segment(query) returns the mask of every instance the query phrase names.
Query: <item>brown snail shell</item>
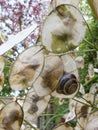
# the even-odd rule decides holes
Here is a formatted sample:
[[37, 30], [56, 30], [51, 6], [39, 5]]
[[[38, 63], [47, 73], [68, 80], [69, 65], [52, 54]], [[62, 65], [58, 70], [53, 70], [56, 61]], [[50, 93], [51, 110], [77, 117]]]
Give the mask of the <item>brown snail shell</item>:
[[57, 92], [61, 94], [70, 95], [76, 92], [79, 86], [76, 76], [73, 74], [67, 73], [63, 75], [59, 81], [58, 88], [57, 87]]

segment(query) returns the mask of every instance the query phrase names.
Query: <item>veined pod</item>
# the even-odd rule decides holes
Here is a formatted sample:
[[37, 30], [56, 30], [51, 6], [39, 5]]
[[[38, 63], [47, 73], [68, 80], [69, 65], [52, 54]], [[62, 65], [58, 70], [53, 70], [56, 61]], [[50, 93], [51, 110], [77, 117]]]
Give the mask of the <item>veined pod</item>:
[[55, 130], [73, 130], [73, 128], [67, 124], [63, 123], [65, 124], [60, 124], [54, 128], [52, 129]]
[[54, 9], [53, 9], [47, 17], [42, 27], [42, 43], [46, 48], [49, 51], [55, 53], [62, 53], [67, 52], [76, 48], [80, 43], [83, 39], [85, 35], [86, 29], [86, 25], [84, 20], [81, 14], [80, 13], [74, 6], [66, 4], [63, 4], [58, 6]]
[[33, 83], [37, 78], [40, 74], [41, 70], [42, 71], [44, 60], [44, 56], [42, 51], [42, 47], [40, 46], [33, 46], [27, 49], [19, 55], [19, 56], [16, 60], [12, 67], [11, 73], [10, 74], [9, 81], [10, 85], [13, 90], [22, 90], [26, 88], [31, 87]]
[[63, 74], [63, 72], [64, 68], [63, 63], [59, 56], [53, 55], [47, 55], [45, 58], [45, 62], [42, 73], [40, 75], [37, 80], [33, 83], [33, 87], [35, 91], [38, 95], [39, 96], [45, 96], [51, 93], [55, 90], [56, 90], [58, 83]]
[[28, 121], [32, 126], [34, 122], [35, 123], [37, 119], [46, 108], [48, 105], [48, 103], [50, 99], [50, 95], [45, 96], [43, 97], [39, 97], [39, 95], [37, 95], [37, 94], [34, 90], [34, 88], [31, 88], [28, 92], [28, 93], [24, 101], [23, 106], [23, 110], [25, 114], [24, 115], [24, 119]]
[[12, 102], [3, 107], [0, 111], [0, 130], [20, 130], [21, 124], [22, 126], [23, 118], [23, 114], [24, 116], [22, 108], [17, 102]]

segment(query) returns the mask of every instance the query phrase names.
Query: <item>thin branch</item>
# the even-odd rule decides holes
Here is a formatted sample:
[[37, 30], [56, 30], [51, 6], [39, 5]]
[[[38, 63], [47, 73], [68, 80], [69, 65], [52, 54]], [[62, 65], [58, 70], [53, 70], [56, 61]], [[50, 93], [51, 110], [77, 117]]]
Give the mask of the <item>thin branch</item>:
[[29, 126], [35, 130], [39, 130], [37, 128], [31, 125], [28, 121], [24, 119], [24, 122], [28, 124]]
[[98, 49], [95, 44], [94, 42], [94, 44], [90, 42], [85, 39], [82, 39], [89, 44], [89, 45], [97, 50], [98, 50]]
[[7, 104], [1, 99], [0, 98], [0, 102], [1, 102], [5, 105]]

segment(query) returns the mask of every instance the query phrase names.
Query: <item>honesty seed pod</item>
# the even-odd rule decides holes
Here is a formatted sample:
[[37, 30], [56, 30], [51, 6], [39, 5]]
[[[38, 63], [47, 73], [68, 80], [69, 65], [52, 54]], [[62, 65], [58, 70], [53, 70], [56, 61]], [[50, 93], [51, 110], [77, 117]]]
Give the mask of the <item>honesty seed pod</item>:
[[78, 6], [80, 1], [78, 0], [73, 1], [75, 0], [53, 0], [52, 3], [52, 7], [53, 9], [58, 6], [62, 4], [69, 4], [73, 5], [77, 7]]
[[48, 105], [48, 103], [50, 99], [50, 95], [45, 96], [41, 97], [37, 94], [33, 87], [30, 89], [29, 89], [28, 93], [24, 101], [23, 106], [23, 110], [25, 114], [24, 115], [24, 119], [32, 125], [35, 124], [35, 123], [37, 119], [46, 108]]
[[56, 53], [62, 53], [67, 52], [76, 48], [80, 43], [83, 39], [85, 35], [86, 29], [86, 25], [83, 18], [78, 10], [74, 7], [70, 5], [63, 4], [58, 6], [50, 12], [43, 24], [42, 28], [42, 32], [41, 36], [42, 38], [42, 43], [48, 51], [58, 54]]
[[57, 88], [58, 82], [62, 76], [63, 74], [63, 70], [64, 68], [63, 63], [60, 57], [59, 57], [55, 55], [49, 55], [45, 57], [45, 61], [42, 72], [38, 78], [33, 84], [33, 87], [38, 96], [42, 97], [48, 95], [52, 92]]
[[88, 123], [87, 123], [85, 128], [83, 129], [86, 130], [98, 130], [98, 117], [94, 118], [93, 119], [88, 121]]
[[70, 125], [66, 124], [60, 124], [54, 128], [52, 129], [55, 130], [73, 130], [73, 129]]
[[42, 51], [42, 47], [40, 46], [33, 46], [29, 48], [22, 52], [16, 60], [12, 67], [10, 75], [9, 80], [10, 85], [13, 90], [22, 90], [26, 88], [31, 87], [33, 83], [37, 78], [42, 70], [44, 61], [44, 56]]
[[14, 101], [10, 103], [3, 107], [0, 111], [0, 130], [20, 130], [23, 120], [24, 113], [21, 106], [16, 102], [14, 102]]
[[65, 73], [61, 78], [58, 85], [57, 92], [61, 94], [70, 95], [76, 92], [79, 87], [79, 84], [75, 75], [74, 74], [66, 73]]

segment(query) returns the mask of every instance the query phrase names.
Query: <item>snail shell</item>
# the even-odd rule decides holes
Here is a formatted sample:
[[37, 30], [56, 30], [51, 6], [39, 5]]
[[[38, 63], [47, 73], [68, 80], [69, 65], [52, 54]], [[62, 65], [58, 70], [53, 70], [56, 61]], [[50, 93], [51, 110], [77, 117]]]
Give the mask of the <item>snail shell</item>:
[[73, 74], [67, 73], [62, 76], [64, 77], [61, 77], [61, 78], [58, 85], [57, 92], [61, 94], [70, 95], [76, 92], [79, 86], [76, 76]]

